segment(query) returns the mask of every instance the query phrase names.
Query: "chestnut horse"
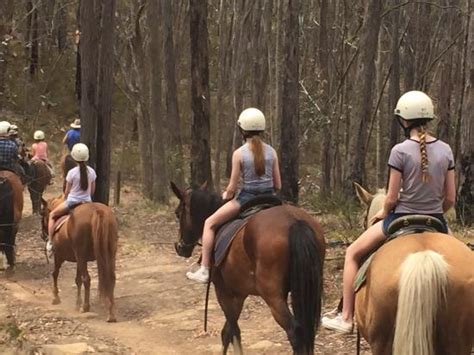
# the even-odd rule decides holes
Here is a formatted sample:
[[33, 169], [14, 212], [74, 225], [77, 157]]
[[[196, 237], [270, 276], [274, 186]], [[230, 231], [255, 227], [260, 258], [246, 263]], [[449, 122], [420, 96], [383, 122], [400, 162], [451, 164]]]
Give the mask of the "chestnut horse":
[[[325, 241], [322, 230], [317, 221], [302, 209], [288, 205], [282, 205], [258, 212], [250, 217], [244, 227], [236, 235], [223, 262], [218, 266], [212, 268], [211, 275], [215, 288], [217, 299], [225, 315], [226, 321], [221, 333], [223, 352], [226, 353], [231, 342], [237, 352], [241, 352], [241, 339], [238, 321], [245, 299], [250, 295], [260, 295], [269, 307], [275, 320], [286, 332], [295, 354], [313, 354], [315, 334], [319, 324], [321, 305], [323, 263], [325, 254]], [[181, 202], [175, 212], [180, 224], [180, 239], [175, 248], [179, 256], [190, 257], [203, 231], [204, 221], [223, 204], [223, 200], [218, 196], [202, 188], [193, 190], [181, 190], [172, 182], [172, 190]], [[289, 291], [291, 293], [293, 314], [290, 311], [287, 301]]]
[[22, 216], [23, 204], [23, 186], [20, 177], [15, 174], [13, 171], [3, 170], [0, 173], [0, 251], [5, 253], [8, 263], [7, 274], [14, 272], [15, 260], [15, 242], [19, 224]]
[[32, 204], [32, 209], [34, 214], [39, 214], [41, 209], [41, 201], [43, 193], [45, 189], [49, 184], [52, 178], [51, 173], [46, 163], [42, 160], [31, 160], [29, 170], [30, 172], [31, 180], [28, 184], [28, 188]]
[[[53, 236], [54, 263], [53, 280], [54, 284], [52, 304], [60, 304], [57, 282], [60, 268], [64, 261], [77, 262], [76, 275], [77, 295], [76, 306], [79, 310], [81, 306], [81, 286], [84, 285], [84, 303], [82, 307], [82, 312], [88, 312], [90, 308], [90, 278], [87, 267], [88, 262], [96, 260], [99, 280], [98, 287], [100, 298], [107, 303], [109, 313], [107, 322], [116, 322], [114, 298], [115, 277], [115, 265], [118, 236], [117, 222], [110, 207], [99, 203], [90, 202], [77, 206], [71, 211], [69, 219], [56, 230]], [[42, 236], [45, 241], [47, 237], [49, 213], [64, 200], [63, 196], [47, 201], [42, 200], [43, 207], [42, 214]]]
[[[359, 330], [370, 346], [374, 355], [390, 354], [417, 355], [469, 355], [474, 341], [474, 253], [463, 243], [450, 235], [439, 233], [425, 232], [423, 233], [401, 236], [385, 244], [376, 252], [368, 269], [366, 284], [356, 293], [355, 314]], [[385, 194], [382, 190], [374, 196], [356, 184], [356, 190], [360, 200], [368, 206], [367, 221], [383, 206]]]

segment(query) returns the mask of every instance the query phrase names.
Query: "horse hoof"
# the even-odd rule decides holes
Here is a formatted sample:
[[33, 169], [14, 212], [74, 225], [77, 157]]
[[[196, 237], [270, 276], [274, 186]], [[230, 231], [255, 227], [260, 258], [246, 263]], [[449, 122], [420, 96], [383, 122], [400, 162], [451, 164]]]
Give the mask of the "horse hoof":
[[14, 275], [15, 274], [15, 270], [14, 266], [8, 266], [5, 270], [5, 275], [6, 277], [10, 277]]
[[58, 298], [54, 298], [56, 299], [53, 299], [52, 303], [53, 305], [57, 305], [61, 303], [60, 299]]
[[114, 317], [109, 317], [107, 320], [108, 323], [113, 323], [117, 322], [116, 318]]
[[86, 313], [90, 311], [90, 307], [83, 307], [81, 312], [84, 313]]

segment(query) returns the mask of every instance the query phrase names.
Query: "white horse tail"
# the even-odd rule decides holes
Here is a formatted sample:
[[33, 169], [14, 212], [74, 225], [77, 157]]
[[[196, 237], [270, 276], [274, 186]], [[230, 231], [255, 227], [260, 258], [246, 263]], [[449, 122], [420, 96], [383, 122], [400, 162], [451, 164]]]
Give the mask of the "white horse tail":
[[409, 254], [403, 262], [400, 269], [399, 292], [393, 350], [393, 355], [434, 355], [434, 334], [436, 327], [436, 319], [438, 312], [446, 303], [446, 293], [448, 266], [442, 255], [430, 250]]

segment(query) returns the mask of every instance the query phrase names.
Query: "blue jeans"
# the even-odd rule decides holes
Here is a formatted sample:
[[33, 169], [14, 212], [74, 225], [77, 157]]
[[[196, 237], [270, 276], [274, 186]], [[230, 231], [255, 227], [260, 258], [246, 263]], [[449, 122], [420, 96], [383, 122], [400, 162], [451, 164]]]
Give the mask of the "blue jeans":
[[[382, 228], [383, 226], [383, 231], [384, 235], [388, 237], [389, 236], [388, 229], [389, 225], [397, 218], [409, 215], [413, 215], [416, 213], [399, 213], [391, 212], [388, 216], [384, 218]], [[444, 227], [443, 233], [448, 233], [448, 226], [443, 214], [427, 214], [427, 216], [430, 216], [438, 219], [443, 223]]]
[[274, 193], [274, 189], [272, 188], [266, 188], [262, 189], [254, 189], [256, 190], [243, 189], [240, 191], [236, 199], [240, 206], [241, 206], [255, 197], [262, 195], [273, 195]]

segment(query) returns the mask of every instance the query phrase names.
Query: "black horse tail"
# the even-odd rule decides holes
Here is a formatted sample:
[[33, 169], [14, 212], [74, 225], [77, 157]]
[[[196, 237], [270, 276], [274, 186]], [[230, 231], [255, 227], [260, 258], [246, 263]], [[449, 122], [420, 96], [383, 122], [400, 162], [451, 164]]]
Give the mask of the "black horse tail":
[[14, 252], [14, 238], [13, 234], [14, 224], [14, 202], [13, 189], [9, 181], [5, 178], [0, 177], [0, 250], [5, 252], [7, 256], [9, 263], [13, 262], [11, 259]]
[[302, 220], [298, 220], [290, 226], [289, 233], [289, 282], [293, 311], [296, 322], [296, 353], [309, 354], [313, 354], [315, 336], [319, 324], [321, 312], [322, 280], [322, 275], [323, 265], [322, 254], [316, 240], [315, 233], [308, 223]]

